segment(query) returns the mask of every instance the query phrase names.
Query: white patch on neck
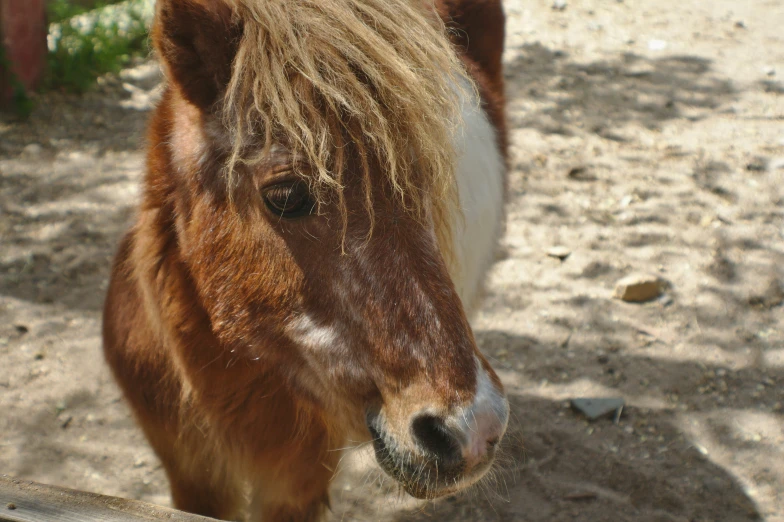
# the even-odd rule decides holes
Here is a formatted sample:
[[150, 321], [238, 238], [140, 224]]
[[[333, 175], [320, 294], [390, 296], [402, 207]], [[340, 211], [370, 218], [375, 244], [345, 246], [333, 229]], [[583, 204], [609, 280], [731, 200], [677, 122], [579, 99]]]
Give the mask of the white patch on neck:
[[[505, 170], [504, 160], [498, 146], [496, 131], [473, 95], [463, 100], [461, 109], [463, 128], [455, 137], [455, 147], [458, 157], [456, 173], [461, 214], [457, 211], [453, 223], [453, 250], [455, 259], [449, 262], [449, 271], [469, 319], [478, 306], [486, 273], [494, 262], [497, 243], [503, 231], [504, 213], [504, 200], [503, 193]], [[474, 93], [472, 89], [465, 87], [461, 92]]]

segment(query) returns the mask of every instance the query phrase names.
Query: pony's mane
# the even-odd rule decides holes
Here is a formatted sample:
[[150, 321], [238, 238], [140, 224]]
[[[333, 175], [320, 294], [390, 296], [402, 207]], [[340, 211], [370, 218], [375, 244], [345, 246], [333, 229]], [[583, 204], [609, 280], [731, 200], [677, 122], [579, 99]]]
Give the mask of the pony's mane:
[[[422, 219], [431, 211], [438, 235], [450, 234], [449, 216], [456, 199], [454, 134], [460, 119], [461, 89], [472, 85], [447, 37], [445, 29], [432, 4], [425, 0], [233, 0], [236, 13], [245, 24], [223, 106], [224, 119], [232, 133], [233, 150], [227, 166], [230, 177], [239, 163], [253, 162], [263, 157], [275, 143], [284, 143], [293, 156], [303, 159], [315, 198], [321, 203], [337, 195], [346, 232], [347, 214], [343, 190], [349, 150], [359, 159], [367, 209], [372, 218], [370, 175], [374, 166], [382, 171], [405, 209]], [[245, 152], [256, 150], [249, 158]]]

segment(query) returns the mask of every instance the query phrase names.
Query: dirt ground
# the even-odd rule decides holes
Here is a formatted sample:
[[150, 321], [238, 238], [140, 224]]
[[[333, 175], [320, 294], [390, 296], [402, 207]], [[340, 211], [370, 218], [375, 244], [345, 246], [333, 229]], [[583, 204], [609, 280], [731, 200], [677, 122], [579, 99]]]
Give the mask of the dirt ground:
[[[747, 521], [784, 522], [784, 101], [784, 4], [779, 0], [532, 0], [509, 0], [505, 58], [512, 146], [508, 229], [497, 264], [489, 277], [487, 301], [474, 322], [478, 341], [506, 383], [514, 416], [499, 472], [484, 487], [457, 498], [425, 503], [406, 498], [359, 458], [347, 466], [333, 493], [334, 521]], [[166, 479], [111, 379], [100, 353], [100, 311], [113, 249], [132, 212], [142, 168], [142, 133], [158, 80], [155, 64], [143, 63], [83, 97], [46, 94], [29, 122], [0, 121], [0, 474], [168, 505]], [[615, 282], [637, 271], [657, 275], [667, 282], [666, 294], [651, 303], [630, 304], [611, 298]], [[568, 407], [573, 397], [622, 397], [627, 405], [617, 426], [609, 419], [589, 422]], [[571, 253], [563, 262], [546, 254], [555, 245]]]

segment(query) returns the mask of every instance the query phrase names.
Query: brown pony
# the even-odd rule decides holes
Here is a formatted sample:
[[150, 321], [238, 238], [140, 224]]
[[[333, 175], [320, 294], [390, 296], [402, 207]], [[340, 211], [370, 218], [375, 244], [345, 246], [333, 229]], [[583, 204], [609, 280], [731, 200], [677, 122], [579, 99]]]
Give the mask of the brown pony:
[[485, 474], [507, 426], [508, 407], [500, 381], [477, 348], [466, 316], [475, 305], [503, 223], [505, 144], [501, 58], [504, 16], [497, 0], [341, 0], [158, 0], [153, 39], [169, 84], [151, 121], [143, 195], [135, 225], [120, 243], [104, 311], [104, 354], [169, 477], [174, 505], [181, 509], [213, 517], [273, 521], [318, 521], [328, 503], [328, 488], [344, 447], [371, 440], [380, 466], [414, 497], [433, 498], [466, 488]]

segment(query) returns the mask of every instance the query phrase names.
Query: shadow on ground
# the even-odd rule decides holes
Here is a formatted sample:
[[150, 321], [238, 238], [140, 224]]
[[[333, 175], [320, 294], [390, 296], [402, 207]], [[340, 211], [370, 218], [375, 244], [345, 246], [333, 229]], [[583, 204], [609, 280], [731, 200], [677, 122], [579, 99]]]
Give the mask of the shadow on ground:
[[[44, 163], [53, 173], [43, 176], [22, 171], [3, 174], [0, 178], [0, 231], [3, 235], [4, 251], [0, 263], [0, 294], [40, 304], [58, 304], [77, 309], [99, 310], [102, 304], [105, 285], [116, 243], [127, 224], [131, 212], [128, 206], [135, 199], [130, 191], [127, 202], [118, 201], [111, 194], [120, 192], [135, 181], [136, 172], [132, 172], [133, 162], [126, 170], [113, 159], [89, 157], [79, 163], [53, 158]], [[83, 169], [101, 173], [104, 168], [112, 175], [83, 175]]]
[[38, 95], [34, 100], [35, 109], [28, 118], [20, 119], [9, 112], [0, 112], [0, 154], [16, 155], [30, 145], [38, 146], [45, 150], [65, 150], [77, 144], [81, 146], [91, 144], [99, 148], [100, 153], [137, 150], [143, 138], [148, 112], [152, 107], [151, 101], [134, 105], [132, 101], [141, 94], [154, 93], [145, 82], [125, 81], [108, 76], [103, 83], [80, 95], [55, 92], [48, 92]]
[[505, 66], [507, 97], [513, 110], [517, 104], [528, 102], [543, 103], [544, 107], [511, 111], [510, 128], [533, 128], [545, 133], [572, 135], [578, 132], [591, 132], [614, 141], [625, 141], [624, 136], [614, 131], [628, 122], [636, 122], [647, 128], [656, 128], [662, 121], [684, 117], [691, 119], [700, 118], [699, 110], [713, 110], [733, 99], [734, 91], [731, 83], [712, 74], [710, 60], [695, 56], [668, 56], [657, 59], [651, 59], [631, 53], [625, 53], [614, 58], [585, 64], [570, 61], [567, 53], [551, 50], [538, 43], [524, 45], [519, 51], [519, 55]]
[[[422, 522], [430, 520], [467, 520], [507, 522], [558, 522], [563, 521], [606, 522], [661, 522], [665, 521], [736, 522], [762, 519], [757, 508], [734, 477], [702, 455], [674, 426], [672, 413], [664, 411], [649, 413], [632, 408], [626, 409], [621, 425], [614, 425], [611, 420], [601, 420], [589, 425], [560, 403], [532, 396], [511, 394], [510, 399], [513, 419], [503, 450], [501, 469], [487, 483], [461, 495], [424, 504], [417, 508], [399, 512], [390, 519], [400, 522]], [[359, 502], [342, 512], [335, 511], [335, 520], [369, 520], [376, 516]], [[625, 429], [640, 424], [643, 419], [647, 436]]]

